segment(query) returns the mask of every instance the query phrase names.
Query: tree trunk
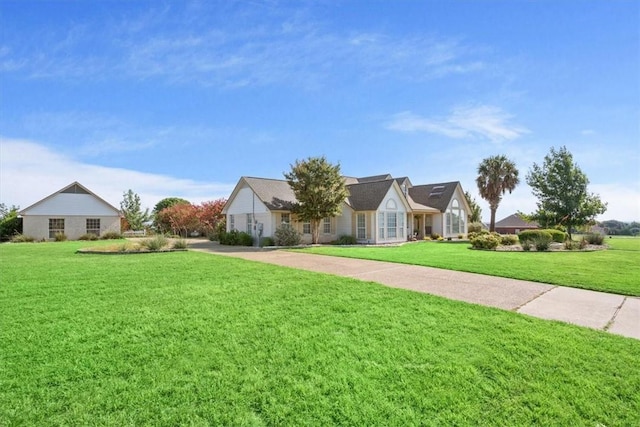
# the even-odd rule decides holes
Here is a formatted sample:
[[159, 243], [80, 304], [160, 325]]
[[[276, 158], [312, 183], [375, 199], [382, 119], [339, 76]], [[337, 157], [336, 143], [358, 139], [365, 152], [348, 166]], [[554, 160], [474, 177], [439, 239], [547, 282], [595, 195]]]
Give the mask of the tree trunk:
[[312, 244], [317, 244], [319, 239], [319, 226], [320, 222], [321, 221], [313, 219], [315, 220], [311, 220], [312, 232]]
[[491, 212], [490, 221], [490, 226], [489, 231], [491, 232], [495, 231], [495, 222], [496, 208], [490, 208], [490, 214]]

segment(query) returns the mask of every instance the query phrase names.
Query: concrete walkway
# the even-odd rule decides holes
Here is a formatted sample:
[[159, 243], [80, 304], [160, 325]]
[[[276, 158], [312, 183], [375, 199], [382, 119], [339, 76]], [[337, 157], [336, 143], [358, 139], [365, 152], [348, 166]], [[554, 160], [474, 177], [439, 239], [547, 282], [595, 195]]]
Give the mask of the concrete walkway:
[[190, 244], [191, 249], [209, 252], [288, 267], [331, 274], [379, 283], [389, 286], [423, 292], [456, 300], [509, 310], [545, 319], [556, 320], [601, 330], [640, 340], [640, 298], [629, 297], [613, 294], [512, 279], [426, 267], [376, 261], [354, 259], [277, 250], [222, 246], [214, 242], [198, 241]]

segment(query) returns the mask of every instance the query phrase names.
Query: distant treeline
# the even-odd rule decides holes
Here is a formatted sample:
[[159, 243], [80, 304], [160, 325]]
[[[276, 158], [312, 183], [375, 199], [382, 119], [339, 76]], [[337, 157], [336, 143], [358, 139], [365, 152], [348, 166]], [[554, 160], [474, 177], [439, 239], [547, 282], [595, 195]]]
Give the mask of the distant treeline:
[[634, 222], [625, 222], [614, 220], [609, 220], [607, 221], [598, 222], [597, 225], [603, 228], [608, 235], [631, 235], [635, 236], [640, 234], [640, 222], [632, 221]]

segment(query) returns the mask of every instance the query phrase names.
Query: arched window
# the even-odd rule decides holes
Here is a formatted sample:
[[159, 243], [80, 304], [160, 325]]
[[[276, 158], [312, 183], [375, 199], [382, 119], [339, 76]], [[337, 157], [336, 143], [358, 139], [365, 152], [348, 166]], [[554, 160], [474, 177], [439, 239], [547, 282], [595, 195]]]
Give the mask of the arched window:
[[395, 201], [393, 199], [389, 199], [386, 204], [386, 209], [393, 210], [397, 210], [397, 206]]
[[447, 211], [446, 219], [447, 223], [446, 229], [449, 235], [459, 234], [464, 233], [465, 227], [466, 214], [463, 207], [461, 207], [459, 202], [457, 199], [453, 199], [451, 206]]

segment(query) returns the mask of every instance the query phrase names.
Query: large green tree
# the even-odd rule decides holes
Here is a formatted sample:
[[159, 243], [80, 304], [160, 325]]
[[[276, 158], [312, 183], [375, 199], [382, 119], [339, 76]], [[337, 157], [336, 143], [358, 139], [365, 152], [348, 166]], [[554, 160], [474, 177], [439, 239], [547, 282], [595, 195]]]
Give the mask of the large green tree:
[[305, 160], [296, 160], [295, 164], [291, 165], [291, 171], [283, 174], [293, 191], [297, 200], [294, 211], [302, 221], [310, 221], [312, 234], [312, 242], [317, 244], [319, 237], [319, 229], [320, 221], [327, 217], [334, 217], [341, 212], [341, 206], [348, 195], [344, 179], [341, 174], [339, 164], [335, 165], [329, 163], [324, 156], [321, 157], [310, 157]]
[[480, 196], [489, 203], [490, 211], [490, 231], [495, 231], [495, 215], [503, 196], [507, 191], [511, 193], [519, 183], [519, 173], [514, 162], [510, 160], [504, 155], [496, 155], [483, 160], [478, 167], [478, 174], [476, 181]]
[[537, 211], [529, 216], [545, 227], [565, 226], [571, 239], [572, 228], [592, 223], [596, 216], [605, 212], [607, 205], [603, 203], [598, 195], [589, 193], [587, 188], [589, 181], [586, 175], [574, 161], [571, 153], [563, 146], [557, 151], [552, 147], [549, 153], [545, 157], [542, 166], [534, 163], [526, 177], [527, 184], [532, 188], [534, 196], [538, 198]]
[[121, 211], [125, 218], [131, 230], [140, 230], [144, 229], [144, 224], [150, 220], [149, 210], [142, 211], [140, 197], [138, 194], [129, 189], [127, 192], [123, 193], [123, 199], [120, 203]]

